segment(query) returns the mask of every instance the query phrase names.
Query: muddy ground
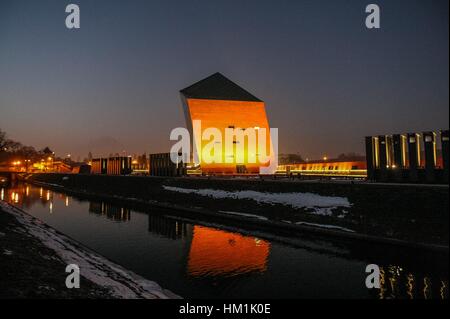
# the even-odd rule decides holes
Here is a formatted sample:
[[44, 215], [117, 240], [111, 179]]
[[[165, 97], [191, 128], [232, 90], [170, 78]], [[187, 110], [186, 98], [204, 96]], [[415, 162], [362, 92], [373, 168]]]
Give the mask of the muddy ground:
[[107, 290], [87, 280], [80, 276], [80, 289], [68, 289], [65, 284], [66, 277], [68, 274], [64, 271], [67, 265], [56, 255], [54, 251], [43, 245], [38, 239], [27, 233], [26, 229], [19, 223], [15, 217], [5, 212], [0, 207], [0, 299], [16, 299], [29, 298], [33, 299], [50, 298], [64, 299], [83, 298], [112, 298]]

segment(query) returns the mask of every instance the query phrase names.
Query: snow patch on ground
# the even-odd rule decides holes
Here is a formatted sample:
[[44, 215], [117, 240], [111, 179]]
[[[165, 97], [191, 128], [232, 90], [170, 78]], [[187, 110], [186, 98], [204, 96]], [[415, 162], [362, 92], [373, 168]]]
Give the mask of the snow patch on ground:
[[246, 199], [253, 200], [259, 203], [274, 204], [280, 204], [299, 209], [305, 209], [310, 213], [318, 215], [330, 216], [335, 208], [350, 208], [351, 205], [347, 198], [341, 197], [324, 196], [312, 193], [267, 193], [247, 190], [231, 192], [222, 190], [206, 189], [191, 189], [166, 186], [162, 185], [164, 189], [170, 191], [188, 194], [194, 194], [211, 197], [219, 199], [231, 198], [234, 199]]
[[261, 220], [269, 220], [266, 217], [253, 214], [244, 213], [228, 211], [218, 211], [221, 213], [232, 215], [247, 217], [251, 218], [255, 218]]
[[321, 224], [304, 222], [297, 222], [296, 225], [300, 225], [316, 227], [330, 229], [334, 229], [347, 232], [351, 232], [353, 233], [356, 232], [350, 229], [338, 226], [325, 224]]
[[18, 209], [0, 201], [1, 208], [16, 217], [19, 222], [25, 227], [30, 234], [41, 240], [43, 244], [51, 249], [67, 264], [75, 264], [79, 266], [81, 275], [96, 284], [105, 288], [109, 289], [113, 296], [118, 298], [133, 299], [158, 299], [181, 298], [171, 292], [160, 287], [157, 283], [148, 280], [112, 262], [82, 246], [78, 243], [51, 228], [35, 218]]
[[39, 183], [47, 186], [51, 186], [59, 188], [63, 187], [59, 184], [43, 182], [41, 183]]
[[14, 253], [10, 250], [4, 249], [3, 254], [4, 255], [8, 255], [9, 256], [13, 254]]

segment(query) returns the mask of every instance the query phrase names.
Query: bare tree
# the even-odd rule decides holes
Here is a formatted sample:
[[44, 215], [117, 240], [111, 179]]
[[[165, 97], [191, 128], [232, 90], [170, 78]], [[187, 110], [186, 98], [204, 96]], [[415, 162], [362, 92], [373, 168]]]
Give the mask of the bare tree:
[[48, 156], [50, 156], [54, 154], [54, 153], [48, 146], [46, 147], [40, 151], [43, 155]]
[[5, 148], [7, 148], [9, 143], [8, 144], [9, 140], [7, 138], [5, 131], [4, 133], [0, 128], [0, 152], [3, 151], [5, 151]]
[[0, 152], [14, 152], [18, 150], [22, 147], [22, 144], [18, 142], [16, 142], [12, 140], [7, 138], [6, 132], [5, 132], [0, 129]]

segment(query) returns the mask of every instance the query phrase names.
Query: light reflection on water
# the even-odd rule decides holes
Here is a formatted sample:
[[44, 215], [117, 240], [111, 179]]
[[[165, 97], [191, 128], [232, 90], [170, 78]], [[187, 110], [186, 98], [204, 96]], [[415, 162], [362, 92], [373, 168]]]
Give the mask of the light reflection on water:
[[[375, 256], [370, 257], [370, 253], [362, 249], [335, 245], [331, 242], [322, 243], [315, 241], [309, 246], [305, 240], [305, 247], [301, 248], [235, 232], [189, 223], [170, 217], [159, 211], [139, 212], [102, 201], [84, 201], [40, 187], [20, 185], [1, 190], [1, 198], [7, 200], [47, 223], [107, 257], [185, 297], [213, 297], [318, 298], [398, 298], [415, 299], [448, 298], [448, 271], [424, 268], [406, 261], [407, 266]], [[381, 289], [369, 291], [365, 286], [365, 267], [370, 261], [381, 266]]]
[[267, 260], [269, 256], [270, 246], [269, 242], [255, 238], [244, 236], [237, 233], [232, 233], [206, 227], [198, 226], [194, 226], [193, 233], [193, 237], [189, 252], [189, 257], [187, 267], [188, 274], [192, 277], [217, 276], [233, 276], [234, 274], [255, 273], [264, 273], [267, 269]]

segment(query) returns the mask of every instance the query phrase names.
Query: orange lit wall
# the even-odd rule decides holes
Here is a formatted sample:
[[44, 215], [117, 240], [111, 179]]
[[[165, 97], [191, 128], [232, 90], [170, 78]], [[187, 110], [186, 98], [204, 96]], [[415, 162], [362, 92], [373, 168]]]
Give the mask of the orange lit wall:
[[347, 176], [363, 178], [367, 176], [367, 165], [366, 161], [351, 161], [347, 162], [343, 161], [332, 161], [328, 162], [322, 161], [313, 162], [285, 165], [279, 165], [277, 171], [279, 173], [287, 173], [304, 175], [325, 176]]
[[[206, 129], [210, 127], [218, 128], [221, 132], [223, 137], [223, 144], [225, 140], [225, 129], [231, 126], [244, 129], [257, 127], [266, 129], [266, 153], [269, 154], [270, 140], [270, 135], [269, 126], [265, 110], [265, 106], [264, 102], [235, 101], [227, 100], [188, 99], [187, 99], [186, 102], [191, 123], [195, 120], [201, 120], [202, 132]], [[259, 173], [259, 166], [265, 166], [257, 162], [253, 164], [248, 163], [248, 143], [246, 138], [244, 159], [244, 163], [238, 163], [234, 162], [230, 164], [213, 163], [209, 164], [201, 162], [202, 171], [209, 173], [236, 173], [236, 165], [245, 165], [249, 173]], [[225, 145], [222, 145], [222, 162], [225, 163]], [[209, 141], [202, 141], [202, 148], [209, 143]], [[197, 139], [201, 136], [193, 136]]]
[[193, 276], [212, 275], [226, 275], [250, 272], [262, 272], [266, 270], [270, 246], [268, 242], [251, 237], [247, 237], [234, 233], [227, 232], [199, 226], [194, 226], [193, 237], [190, 249], [188, 263], [188, 273]]
[[443, 161], [443, 157], [441, 156], [437, 156], [436, 161], [436, 167], [441, 168], [443, 168], [444, 163]]
[[337, 161], [331, 162], [325, 162], [319, 161], [317, 162], [313, 162], [297, 164], [285, 165], [280, 165], [279, 168], [285, 170], [286, 166], [290, 166], [292, 170], [302, 170], [313, 171], [334, 170], [345, 171], [355, 169], [359, 170], [363, 170], [367, 169], [367, 165], [366, 161], [357, 161], [341, 162]]

